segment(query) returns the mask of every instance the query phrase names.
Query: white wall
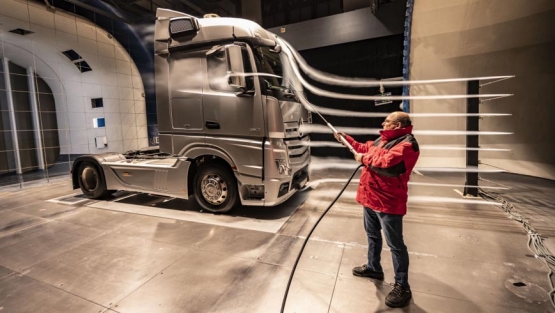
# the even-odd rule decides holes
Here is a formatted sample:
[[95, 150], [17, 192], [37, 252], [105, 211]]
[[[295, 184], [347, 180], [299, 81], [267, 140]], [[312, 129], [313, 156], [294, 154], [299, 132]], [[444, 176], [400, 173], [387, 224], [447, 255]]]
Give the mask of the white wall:
[[[481, 104], [480, 111], [486, 113], [510, 113], [513, 117], [498, 117], [484, 118], [480, 123], [480, 130], [490, 131], [513, 132], [511, 136], [480, 136], [480, 145], [486, 147], [511, 149], [511, 152], [480, 152], [480, 161], [517, 173], [555, 179], [555, 147], [552, 135], [555, 131], [555, 89], [553, 85], [555, 78], [555, 1], [551, 0], [415, 0], [411, 39], [410, 80], [501, 75], [517, 75], [513, 79], [482, 87], [481, 93], [512, 93], [513, 97]], [[422, 151], [419, 166], [465, 167], [465, 151], [460, 152], [428, 150]], [[429, 101], [411, 101], [411, 111], [415, 113], [443, 112], [456, 113], [466, 113], [465, 100], [448, 101]], [[416, 129], [443, 130], [466, 130], [465, 118], [415, 118]], [[466, 83], [434, 85], [411, 87], [411, 95], [462, 94], [466, 93]], [[465, 145], [465, 136], [418, 136], [421, 145]]]
[[[102, 153], [108, 151], [121, 152], [148, 146], [145, 99], [143, 83], [136, 66], [125, 49], [104, 30], [96, 26], [92, 22], [75, 15], [69, 14], [58, 9], [54, 12], [47, 10], [43, 3], [9, 0], [0, 0], [0, 40], [1, 46], [0, 57], [5, 57], [22, 67], [34, 67], [38, 75], [46, 81], [52, 90], [55, 97], [61, 149], [62, 154]], [[75, 50], [91, 66], [92, 71], [81, 73], [73, 63], [60, 52], [70, 49]], [[108, 149], [96, 149], [94, 137], [106, 136], [108, 140]], [[106, 128], [93, 128], [93, 118], [104, 117], [106, 122]], [[104, 108], [91, 108], [91, 98], [103, 98]], [[29, 30], [35, 33], [23, 36], [8, 32], [17, 28]]]

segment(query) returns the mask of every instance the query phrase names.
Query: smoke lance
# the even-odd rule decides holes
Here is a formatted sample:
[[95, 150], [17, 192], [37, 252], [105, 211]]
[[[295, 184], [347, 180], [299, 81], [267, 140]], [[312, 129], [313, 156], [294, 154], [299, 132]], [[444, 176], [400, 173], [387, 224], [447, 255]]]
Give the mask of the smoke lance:
[[305, 106], [309, 106], [326, 124], [332, 131], [335, 135], [339, 136], [340, 139], [343, 145], [348, 148], [350, 152], [354, 155], [358, 154], [357, 153], [354, 149], [348, 142], [345, 137], [340, 134], [339, 133], [332, 124], [330, 124], [316, 108], [306, 99], [302, 93], [298, 92], [296, 92], [296, 93], [301, 101]]

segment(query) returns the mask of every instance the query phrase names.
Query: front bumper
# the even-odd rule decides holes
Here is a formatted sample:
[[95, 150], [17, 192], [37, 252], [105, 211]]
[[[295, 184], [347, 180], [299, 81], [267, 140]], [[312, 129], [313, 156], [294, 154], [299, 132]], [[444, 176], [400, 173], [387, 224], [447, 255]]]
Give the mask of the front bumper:
[[265, 180], [264, 189], [264, 199], [257, 200], [253, 199], [245, 199], [241, 198], [242, 205], [249, 206], [263, 206], [267, 207], [276, 206], [286, 201], [300, 189], [301, 189], [305, 186], [309, 179], [308, 172], [308, 164], [295, 172], [291, 178], [273, 178]]

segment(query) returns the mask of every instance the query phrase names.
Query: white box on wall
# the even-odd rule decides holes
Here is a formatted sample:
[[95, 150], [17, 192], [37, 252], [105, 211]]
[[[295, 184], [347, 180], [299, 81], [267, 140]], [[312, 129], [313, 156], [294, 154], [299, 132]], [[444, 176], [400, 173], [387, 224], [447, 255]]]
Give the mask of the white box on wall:
[[95, 142], [96, 148], [100, 149], [108, 147], [107, 138], [106, 136], [101, 136], [103, 137], [95, 137]]

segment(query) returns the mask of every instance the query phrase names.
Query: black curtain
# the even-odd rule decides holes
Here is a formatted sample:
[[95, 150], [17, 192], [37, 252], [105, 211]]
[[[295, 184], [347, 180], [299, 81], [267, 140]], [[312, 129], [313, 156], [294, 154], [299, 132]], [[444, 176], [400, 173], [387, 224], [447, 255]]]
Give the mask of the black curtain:
[[[299, 52], [311, 66], [319, 70], [332, 74], [348, 77], [360, 77], [382, 79], [402, 76], [403, 46], [403, 34], [390, 36], [301, 51]], [[390, 104], [376, 106], [374, 101], [348, 100], [321, 97], [306, 91], [308, 99], [312, 103], [322, 107], [361, 112], [391, 112], [400, 110], [401, 101], [394, 101]], [[337, 128], [343, 126], [347, 127], [380, 128], [384, 118], [366, 118], [323, 115], [325, 119]], [[365, 88], [358, 88], [340, 87], [321, 84], [305, 77], [310, 82], [318, 87], [336, 92], [365, 95], [376, 95], [380, 94], [379, 87]], [[312, 147], [312, 155], [319, 156], [353, 157], [347, 149], [336, 149], [321, 147]], [[325, 134], [313, 133], [309, 135], [312, 141], [335, 141], [331, 133]], [[355, 140], [362, 142], [377, 139], [376, 135], [354, 135]], [[384, 92], [390, 92], [394, 95], [402, 95], [402, 87], [386, 87]], [[312, 114], [314, 124], [326, 125], [316, 114]]]

